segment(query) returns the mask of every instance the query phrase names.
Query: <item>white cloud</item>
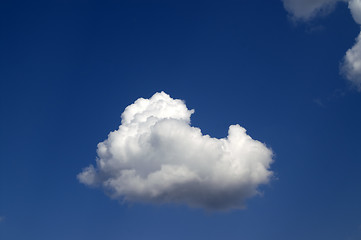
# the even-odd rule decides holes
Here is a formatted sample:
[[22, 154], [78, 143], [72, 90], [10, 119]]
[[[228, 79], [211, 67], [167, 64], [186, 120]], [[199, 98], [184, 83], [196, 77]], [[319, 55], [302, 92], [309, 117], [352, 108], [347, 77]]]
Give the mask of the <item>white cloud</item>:
[[105, 141], [98, 144], [96, 166], [91, 165], [83, 170], [78, 176], [79, 181], [87, 185], [101, 187], [113, 198], [128, 201], [158, 203], [179, 203], [201, 208], [221, 210], [244, 207], [245, 200], [257, 194], [257, 189], [260, 184], [268, 183], [272, 173], [269, 169], [272, 161], [272, 151], [262, 143], [253, 139], [246, 134], [246, 130], [238, 125], [229, 126], [228, 137], [220, 139], [213, 138], [208, 135], [203, 135], [200, 129], [190, 126], [190, 117], [194, 110], [189, 110], [183, 101], [172, 98], [164, 92], [154, 94], [149, 100], [141, 98], [126, 108], [122, 115], [122, 122], [118, 130], [110, 133]]
[[349, 8], [353, 17], [353, 19], [354, 19], [356, 23], [361, 24], [361, 0], [352, 0], [350, 1], [349, 2]]
[[[286, 10], [290, 13], [293, 18], [298, 20], [307, 21], [311, 19], [321, 13], [327, 13], [331, 11], [337, 2], [347, 2], [353, 18], [355, 22], [361, 25], [361, 0], [283, 0], [284, 6]], [[355, 86], [361, 91], [361, 32], [358, 37], [354, 46], [346, 52], [344, 59], [341, 66], [341, 71], [344, 76]]]
[[360, 35], [357, 37], [355, 45], [350, 49], [347, 51], [345, 56], [341, 67], [341, 71], [346, 77], [349, 80], [353, 83], [353, 85], [357, 87], [357, 89], [361, 91], [361, 32]]
[[336, 2], [340, 1], [338, 0], [283, 0], [283, 3], [285, 8], [291, 15], [294, 19], [306, 20], [310, 20], [311, 19], [319, 14], [326, 14], [330, 12], [334, 7]]
[[[361, 32], [357, 38], [356, 37], [356, 42], [354, 46], [346, 52], [344, 59], [342, 64], [341, 71], [352, 84], [361, 92]], [[354, 19], [356, 23], [361, 24], [361, 0], [350, 0], [349, 3], [349, 8]]]

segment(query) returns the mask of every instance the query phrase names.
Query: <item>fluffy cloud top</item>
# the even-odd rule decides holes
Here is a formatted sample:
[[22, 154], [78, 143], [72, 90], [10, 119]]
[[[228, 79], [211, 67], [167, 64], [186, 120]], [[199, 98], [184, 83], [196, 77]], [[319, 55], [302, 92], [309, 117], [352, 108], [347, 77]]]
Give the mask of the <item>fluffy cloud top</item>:
[[[338, 2], [346, 2], [351, 12], [352, 16], [356, 23], [361, 24], [361, 0], [283, 0], [284, 6], [286, 10], [290, 13], [293, 18], [305, 21], [309, 20], [321, 13], [327, 13], [333, 9], [334, 5]], [[348, 80], [361, 91], [361, 32], [360, 35], [356, 38], [356, 42], [354, 46], [346, 52], [345, 56], [341, 65], [341, 71]]]
[[257, 189], [260, 184], [268, 183], [272, 173], [269, 169], [272, 161], [272, 151], [262, 143], [253, 139], [246, 134], [246, 130], [238, 125], [229, 126], [228, 137], [220, 139], [213, 138], [208, 135], [203, 135], [200, 129], [190, 126], [190, 118], [194, 111], [188, 109], [183, 101], [172, 98], [164, 92], [154, 94], [150, 99], [140, 98], [126, 108], [122, 115], [122, 120], [118, 130], [110, 133], [105, 141], [98, 144], [96, 166], [91, 165], [83, 170], [78, 176], [79, 181], [90, 186], [98, 186], [102, 188], [113, 198], [125, 201], [160, 203], [179, 203], [201, 208], [220, 210], [244, 207], [245, 200], [258, 193]]

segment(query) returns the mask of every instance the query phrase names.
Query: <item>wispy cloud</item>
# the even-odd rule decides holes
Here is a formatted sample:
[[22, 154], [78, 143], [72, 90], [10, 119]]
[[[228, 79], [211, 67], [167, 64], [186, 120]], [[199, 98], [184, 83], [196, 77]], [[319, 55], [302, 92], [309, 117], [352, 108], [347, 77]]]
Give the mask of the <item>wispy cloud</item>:
[[285, 8], [289, 13], [291, 18], [295, 20], [308, 21], [320, 15], [325, 15], [332, 11], [334, 9], [335, 5], [339, 0], [283, 0], [283, 3]]

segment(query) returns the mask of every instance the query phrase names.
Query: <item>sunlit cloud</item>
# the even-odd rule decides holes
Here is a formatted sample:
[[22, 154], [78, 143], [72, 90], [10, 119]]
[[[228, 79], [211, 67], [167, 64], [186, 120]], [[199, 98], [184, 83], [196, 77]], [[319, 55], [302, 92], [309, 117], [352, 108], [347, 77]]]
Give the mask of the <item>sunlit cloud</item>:
[[158, 92], [148, 99], [140, 98], [126, 108], [122, 115], [122, 120], [118, 130], [111, 132], [106, 140], [98, 144], [96, 165], [91, 165], [83, 170], [78, 176], [79, 181], [87, 185], [103, 188], [108, 195], [115, 199], [127, 202], [168, 203], [176, 203], [213, 210], [239, 209], [244, 207], [246, 199], [258, 194], [258, 185], [268, 183], [272, 174], [270, 170], [273, 153], [265, 144], [251, 138], [240, 125], [230, 125], [227, 137], [219, 139], [202, 134], [201, 129], [191, 126], [190, 118], [194, 111], [187, 108], [184, 101], [172, 98], [164, 92]]

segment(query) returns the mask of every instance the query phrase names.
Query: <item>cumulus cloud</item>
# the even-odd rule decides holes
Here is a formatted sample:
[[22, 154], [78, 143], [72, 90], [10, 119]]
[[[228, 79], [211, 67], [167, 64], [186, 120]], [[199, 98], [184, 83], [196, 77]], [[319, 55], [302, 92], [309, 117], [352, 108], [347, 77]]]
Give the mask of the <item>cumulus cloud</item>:
[[106, 140], [98, 144], [96, 166], [91, 165], [78, 174], [79, 181], [84, 184], [103, 188], [107, 194], [113, 198], [128, 202], [169, 203], [177, 203], [214, 210], [221, 210], [237, 208], [243, 208], [246, 199], [257, 194], [259, 185], [268, 183], [272, 174], [270, 167], [272, 160], [272, 151], [263, 144], [247, 135], [246, 130], [238, 125], [230, 125], [227, 138], [216, 139], [203, 134], [199, 128], [190, 126], [190, 118], [195, 110], [189, 110], [182, 100], [172, 98], [164, 92], [154, 94], [150, 99], [140, 98], [126, 108], [121, 117], [121, 124], [118, 130], [111, 132]]
[[353, 17], [353, 19], [354, 19], [356, 23], [361, 24], [361, 0], [352, 0], [350, 1], [349, 2], [349, 8]]
[[[284, 6], [286, 10], [290, 13], [293, 19], [299, 19], [297, 20], [307, 21], [313, 18], [322, 13], [327, 13], [331, 11], [334, 7], [337, 2], [344, 2], [348, 3], [348, 7], [350, 11], [355, 22], [361, 25], [361, 0], [283, 0]], [[356, 38], [356, 42], [354, 46], [347, 51], [341, 64], [341, 72], [357, 89], [361, 91], [361, 39], [360, 35]]]
[[341, 71], [345, 76], [348, 80], [349, 79], [358, 90], [361, 91], [361, 33], [360, 33], [356, 40], [355, 44], [352, 48], [347, 51], [342, 64], [341, 67]]

